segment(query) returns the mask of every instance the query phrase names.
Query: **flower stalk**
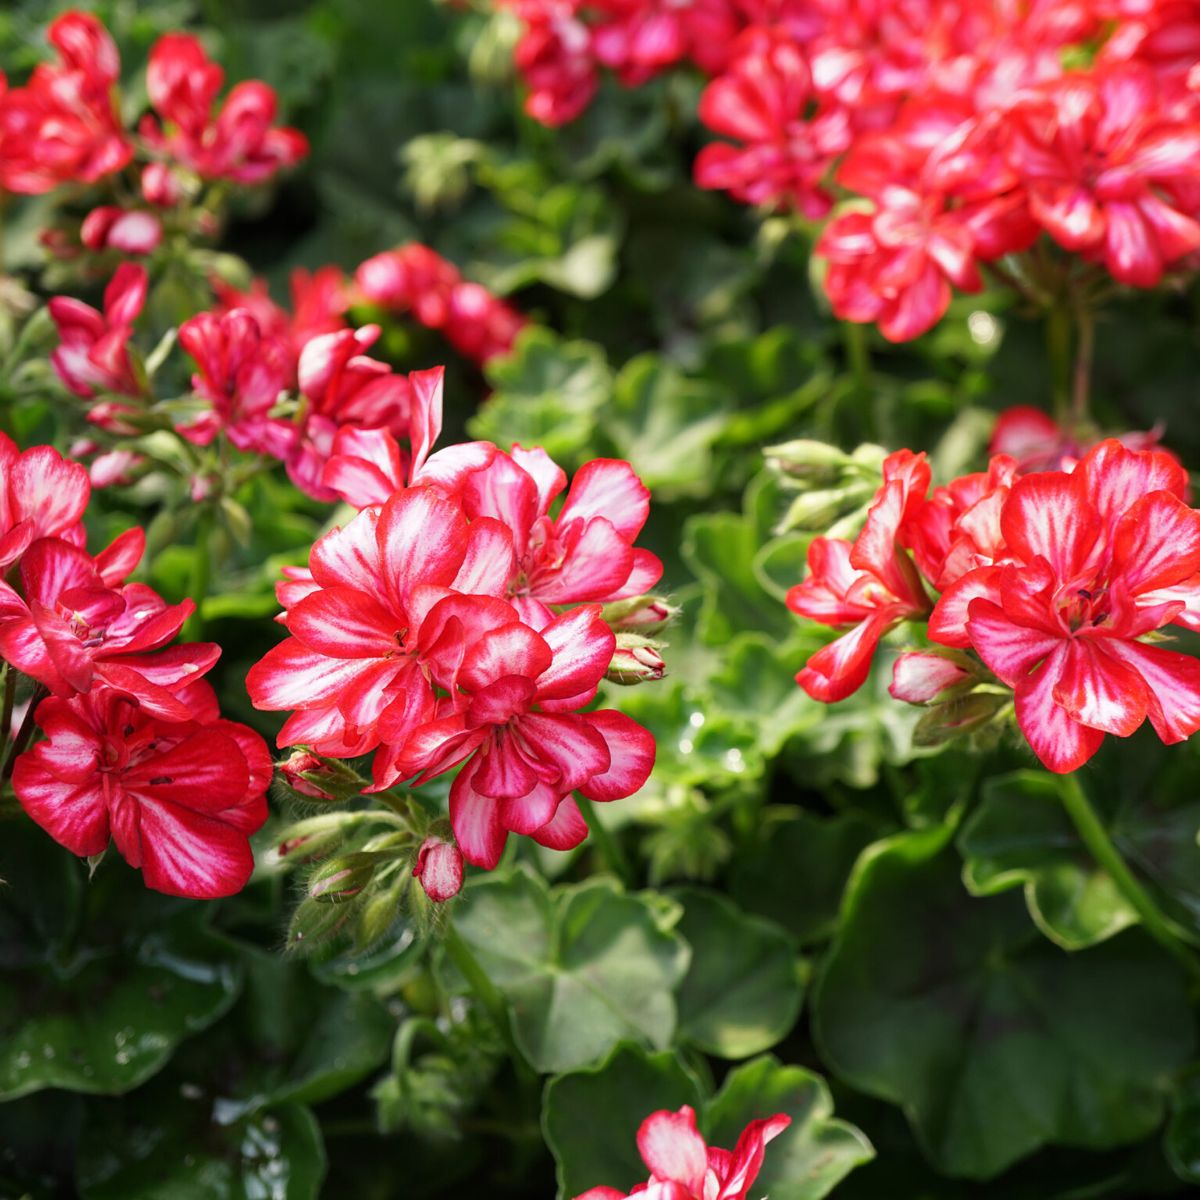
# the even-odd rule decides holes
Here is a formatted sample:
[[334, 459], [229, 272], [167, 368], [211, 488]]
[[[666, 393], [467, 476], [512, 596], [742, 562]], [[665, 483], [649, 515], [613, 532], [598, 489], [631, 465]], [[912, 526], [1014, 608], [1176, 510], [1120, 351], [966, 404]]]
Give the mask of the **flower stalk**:
[[1169, 920], [1135, 876], [1114, 843], [1107, 829], [1080, 784], [1075, 773], [1062, 776], [1060, 780], [1060, 794], [1064, 809], [1074, 825], [1082, 841], [1097, 863], [1107, 872], [1121, 894], [1138, 915], [1146, 932], [1180, 963], [1195, 983], [1200, 983], [1200, 956], [1179, 937]]

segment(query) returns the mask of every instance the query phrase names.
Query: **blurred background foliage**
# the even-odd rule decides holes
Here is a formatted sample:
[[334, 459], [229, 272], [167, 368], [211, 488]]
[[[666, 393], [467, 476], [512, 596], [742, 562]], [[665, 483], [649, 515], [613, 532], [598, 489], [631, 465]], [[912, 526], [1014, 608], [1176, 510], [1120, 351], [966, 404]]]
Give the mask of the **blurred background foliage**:
[[[106, 860], [93, 876], [33, 828], [6, 821], [0, 863], [0, 1196], [190, 1197], [535, 1197], [573, 1193], [596, 1180], [588, 1164], [628, 1163], [630, 1132], [650, 1106], [694, 1103], [725, 1145], [766, 1096], [797, 1118], [763, 1180], [774, 1200], [820, 1197], [1006, 1200], [1189, 1194], [1200, 1177], [1200, 1077], [1185, 1070], [1195, 1051], [1195, 1007], [1184, 981], [1074, 841], [1017, 739], [936, 754], [920, 745], [919, 714], [888, 699], [889, 656], [861, 694], [831, 710], [806, 699], [792, 676], [825, 636], [788, 615], [782, 594], [801, 577], [808, 534], [779, 531], [792, 495], [763, 465], [762, 447], [799, 437], [928, 449], [941, 479], [981, 463], [994, 412], [1017, 403], [1048, 407], [1053, 370], [1041, 326], [1000, 293], [960, 300], [932, 334], [900, 348], [831, 320], [811, 283], [811, 230], [790, 218], [762, 216], [693, 187], [698, 81], [676, 73], [631, 92], [610, 83], [580, 121], [554, 132], [525, 119], [511, 69], [512, 17], [424, 0], [114, 0], [93, 6], [120, 42], [134, 108], [146, 50], [162, 31], [197, 28], [232, 79], [259, 77], [278, 89], [285, 118], [311, 136], [311, 159], [276, 188], [240, 201], [220, 248], [245, 259], [283, 301], [292, 268], [356, 264], [402, 241], [422, 240], [535, 319], [513, 352], [479, 374], [430, 332], [385, 318], [384, 355], [404, 369], [447, 363], [447, 433], [545, 446], [568, 470], [596, 455], [628, 458], [655, 493], [645, 541], [666, 563], [664, 586], [684, 611], [669, 633], [669, 680], [614, 699], [657, 735], [660, 763], [643, 793], [602, 812], [618, 857], [605, 858], [593, 839], [568, 857], [521, 845], [503, 871], [469, 889], [454, 918], [515, 1010], [514, 1038], [548, 1086], [521, 1076], [427, 932], [401, 918], [309, 958], [280, 954], [294, 890], [269, 859], [242, 897], [201, 908], [148, 893], [122, 864]], [[282, 563], [303, 563], [314, 537], [339, 517], [275, 477], [247, 484], [225, 568], [202, 608], [206, 636], [225, 647], [216, 678], [226, 713], [272, 734], [271, 718], [250, 709], [241, 680], [275, 637], [273, 584]], [[1117, 431], [1164, 425], [1166, 443], [1188, 463], [1200, 462], [1196, 290], [1114, 301], [1099, 332], [1093, 413]], [[1107, 747], [1083, 777], [1144, 879], [1188, 937], [1200, 944], [1195, 750], [1143, 738]], [[15, 80], [41, 56], [44, 23], [67, 5], [10, 0], [0, 12], [0, 61]], [[172, 600], [187, 593], [195, 569], [186, 507], [156, 518], [151, 582]], [[38, 284], [44, 201], [28, 200], [8, 213], [7, 266]], [[61, 440], [70, 420], [47, 401], [8, 414], [23, 440]], [[96, 508], [94, 537], [148, 517], [162, 497], [135, 494]]]

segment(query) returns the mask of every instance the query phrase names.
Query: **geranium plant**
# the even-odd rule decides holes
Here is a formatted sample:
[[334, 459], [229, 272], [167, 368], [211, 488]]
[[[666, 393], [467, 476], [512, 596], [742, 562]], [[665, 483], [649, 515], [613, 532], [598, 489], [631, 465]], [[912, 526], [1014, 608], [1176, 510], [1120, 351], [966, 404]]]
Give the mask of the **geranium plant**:
[[0, 1194], [31, 1197], [336, 1196], [695, 1200], [1187, 1196], [1200, 1179], [1200, 808], [1194, 789], [1200, 709], [1200, 519], [1187, 468], [1200, 460], [1194, 389], [1200, 225], [1200, 16], [1179, 0], [985, 4], [962, 0], [506, 0], [212, 5], [89, 3], [67, 11], [31, 0], [0, 20]]

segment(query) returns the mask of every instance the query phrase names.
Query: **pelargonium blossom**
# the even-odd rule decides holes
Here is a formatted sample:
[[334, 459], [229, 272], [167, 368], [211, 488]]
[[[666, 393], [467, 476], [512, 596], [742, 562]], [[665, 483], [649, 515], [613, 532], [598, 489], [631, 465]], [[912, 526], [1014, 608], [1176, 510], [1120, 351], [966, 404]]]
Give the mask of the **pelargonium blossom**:
[[140, 395], [142, 387], [129, 354], [128, 344], [133, 332], [133, 325], [145, 304], [149, 278], [144, 266], [124, 262], [117, 269], [105, 290], [103, 313], [72, 297], [56, 296], [49, 301], [48, 310], [58, 330], [60, 345], [50, 354], [50, 361], [65, 385], [76, 395], [90, 399], [100, 390], [131, 396]]
[[197, 38], [188, 34], [166, 34], [151, 49], [147, 72], [147, 89], [152, 106], [167, 128], [151, 115], [142, 121], [140, 133], [152, 148], [208, 179], [226, 178], [241, 184], [260, 184], [285, 167], [296, 164], [308, 151], [307, 139], [296, 129], [276, 126], [277, 102], [274, 90], [258, 80], [236, 83], [214, 116], [213, 109], [225, 75], [221, 67], [209, 60]]
[[610, 1186], [595, 1186], [577, 1196], [574, 1200], [626, 1200], [637, 1195], [656, 1200], [746, 1200], [763, 1164], [767, 1145], [789, 1127], [792, 1118], [782, 1113], [768, 1118], [751, 1121], [742, 1133], [733, 1151], [708, 1146], [698, 1130], [694, 1110], [686, 1105], [674, 1112], [664, 1110], [653, 1113], [642, 1122], [637, 1135], [638, 1150], [651, 1175], [649, 1180], [626, 1193]]
[[133, 155], [132, 147], [122, 130], [113, 99], [113, 90], [121, 69], [115, 42], [93, 15], [68, 11], [49, 26], [48, 38], [59, 54], [59, 62], [38, 64], [25, 86], [6, 90], [0, 74], [0, 190], [29, 194], [45, 193], [67, 182], [93, 183], [125, 166]]
[[410, 779], [417, 785], [453, 769], [449, 815], [455, 843], [434, 839], [413, 866], [431, 899], [446, 900], [461, 883], [461, 860], [494, 867], [510, 832], [526, 835], [553, 849], [569, 849], [586, 837], [587, 824], [571, 792], [599, 801], [619, 799], [642, 787], [654, 762], [654, 741], [649, 732], [616, 710], [587, 710], [614, 659], [616, 638], [597, 603], [650, 586], [662, 571], [657, 559], [632, 545], [646, 518], [649, 495], [627, 463], [602, 460], [583, 466], [556, 517], [549, 512], [567, 477], [541, 450], [502, 452], [488, 442], [433, 449], [443, 420], [441, 371], [414, 372], [408, 447], [386, 429], [341, 428], [323, 473], [324, 485], [361, 508], [357, 515], [316, 542], [307, 568], [289, 569], [277, 589], [289, 636], [251, 669], [246, 684], [256, 707], [291, 712], [278, 738], [281, 746], [303, 745], [326, 757], [345, 758], [373, 752], [373, 791]]
[[[877, 634], [903, 619], [924, 620], [931, 641], [953, 649], [956, 654], [906, 653], [896, 664], [892, 695], [918, 703], [932, 702], [946, 689], [962, 690], [991, 679], [1013, 689], [1017, 724], [1042, 763], [1056, 772], [1074, 771], [1094, 754], [1107, 734], [1126, 737], [1148, 720], [1164, 743], [1180, 742], [1200, 729], [1200, 660], [1160, 643], [1172, 624], [1200, 630], [1200, 512], [1187, 506], [1187, 476], [1172, 455], [1104, 440], [1063, 469], [1018, 476], [1016, 460], [998, 455], [987, 473], [964, 477], [927, 496], [928, 474], [909, 490], [901, 517], [887, 522], [900, 580], [920, 576], [940, 595], [931, 612], [905, 608], [877, 578], [849, 559], [848, 544], [815, 540], [814, 574], [788, 596], [792, 609], [827, 624], [862, 623], [814, 657], [798, 678], [815, 699], [846, 697], [863, 683]], [[885, 481], [855, 549], [883, 528], [882, 512], [896, 513], [897, 480], [885, 469]]]
[[25, 811], [56, 840], [78, 856], [100, 855], [112, 841], [130, 865], [141, 870], [148, 887], [173, 895], [207, 899], [235, 894], [246, 884], [254, 865], [249, 838], [267, 819], [266, 791], [273, 767], [263, 739], [246, 726], [220, 718], [214, 692], [203, 680], [187, 688], [185, 719], [171, 722], [149, 712], [124, 693], [103, 686], [71, 699], [47, 698], [38, 707], [35, 720], [48, 737], [16, 759], [13, 787]]

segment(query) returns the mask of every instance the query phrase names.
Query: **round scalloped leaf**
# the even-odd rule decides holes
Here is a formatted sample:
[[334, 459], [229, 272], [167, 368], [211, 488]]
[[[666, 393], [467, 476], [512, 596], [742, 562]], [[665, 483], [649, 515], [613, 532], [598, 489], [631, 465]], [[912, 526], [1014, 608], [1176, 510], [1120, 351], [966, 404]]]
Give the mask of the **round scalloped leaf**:
[[548, 1083], [544, 1095], [542, 1122], [544, 1134], [557, 1163], [560, 1200], [567, 1200], [592, 1187], [606, 1185], [626, 1190], [645, 1181], [649, 1173], [638, 1152], [635, 1135], [645, 1117], [658, 1110], [674, 1111], [686, 1104], [698, 1109], [701, 1101], [698, 1083], [673, 1052], [648, 1053], [636, 1045], [625, 1043], [617, 1046], [605, 1061], [597, 1066], [557, 1076]]
[[79, 957], [66, 969], [50, 964], [0, 976], [0, 1098], [9, 1099], [46, 1087], [111, 1094], [130, 1091], [159, 1070], [181, 1040], [211, 1024], [234, 1003], [242, 976], [225, 943], [201, 931], [170, 927], [145, 937], [137, 950], [119, 951], [89, 960]]
[[678, 930], [692, 947], [691, 963], [679, 990], [679, 1033], [706, 1052], [729, 1059], [744, 1058], [773, 1046], [789, 1032], [797, 1020], [803, 997], [802, 967], [785, 932], [768, 920], [747, 915], [720, 894], [696, 889], [681, 889], [673, 893], [685, 909]]
[[252, 1197], [316, 1200], [327, 1165], [319, 1125], [310, 1110], [300, 1104], [288, 1104], [230, 1122], [217, 1122], [210, 1101], [173, 1080], [155, 1084], [105, 1110], [87, 1126], [79, 1151], [78, 1182], [82, 1200], [211, 1200], [215, 1197]]
[[973, 896], [990, 896], [1020, 885], [1032, 919], [1051, 940], [1069, 950], [1081, 949], [1106, 939], [1137, 922], [1137, 915], [1108, 875], [1087, 852], [1062, 807], [1056, 780], [1044, 772], [1021, 770], [983, 783], [980, 804], [960, 832], [957, 845], [965, 860], [963, 879]]
[[815, 1030], [823, 1059], [850, 1086], [902, 1105], [931, 1160], [946, 1174], [986, 1180], [1047, 1143], [1098, 1149], [1137, 1141], [1151, 1133], [1164, 1116], [1165, 1082], [1192, 1054], [1196, 1037], [1178, 965], [1135, 929], [1085, 951], [1068, 955], [1039, 935], [1016, 896], [972, 900], [964, 891], [949, 826], [896, 836], [865, 852], [848, 888], [840, 930], [814, 995]]
[[748, 1122], [782, 1113], [791, 1117], [792, 1124], [767, 1146], [764, 1162], [753, 1191], [774, 1200], [820, 1200], [856, 1167], [873, 1159], [875, 1152], [866, 1136], [853, 1125], [833, 1117], [833, 1103], [823, 1078], [800, 1067], [781, 1065], [773, 1056], [764, 1056], [731, 1070], [721, 1089], [704, 1111], [709, 1144], [731, 1150]]
[[567, 1070], [595, 1061], [621, 1040], [634, 1040], [658, 1050], [670, 1044], [676, 1028], [675, 990], [688, 967], [689, 949], [672, 928], [679, 916], [678, 908], [661, 898], [623, 894], [611, 880], [599, 879], [550, 893], [544, 882], [523, 869], [508, 876], [492, 875], [473, 883], [453, 913], [457, 930], [511, 1006], [514, 1034], [532, 1064], [543, 1073]]

